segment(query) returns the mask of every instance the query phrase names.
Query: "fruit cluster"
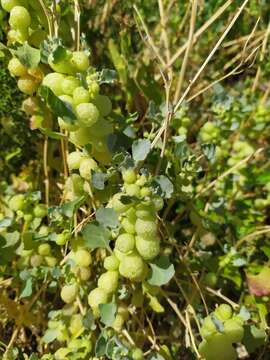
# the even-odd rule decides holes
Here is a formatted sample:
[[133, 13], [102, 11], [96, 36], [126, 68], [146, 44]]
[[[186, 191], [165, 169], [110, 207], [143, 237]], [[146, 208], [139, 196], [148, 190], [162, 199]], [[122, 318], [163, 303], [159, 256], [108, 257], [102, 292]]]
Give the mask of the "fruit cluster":
[[215, 311], [206, 317], [201, 328], [201, 335], [204, 340], [200, 343], [199, 350], [200, 354], [207, 360], [213, 360], [217, 359], [228, 360], [232, 360], [237, 359], [237, 353], [232, 344], [241, 342], [244, 335], [243, 318], [233, 314], [232, 308], [226, 304], [222, 304], [217, 307]]
[[[88, 298], [88, 302], [95, 315], [99, 315], [99, 305], [109, 301], [118, 288], [119, 276], [127, 279], [134, 283], [143, 282], [148, 273], [148, 267], [147, 262], [152, 260], [160, 253], [160, 241], [156, 219], [156, 212], [160, 210], [163, 206], [163, 202], [161, 198], [154, 196], [150, 200], [151, 192], [150, 188], [146, 186], [147, 178], [145, 175], [137, 175], [134, 169], [130, 168], [123, 171], [122, 175], [124, 183], [122, 191], [114, 195], [107, 206], [113, 208], [119, 217], [121, 226], [120, 231], [116, 238], [113, 252], [104, 259], [104, 267], [107, 271], [100, 276], [98, 280], [98, 287], [91, 291]], [[121, 201], [122, 196], [130, 197], [132, 200], [126, 204]], [[118, 314], [118, 321], [123, 323], [124, 319], [123, 314]]]

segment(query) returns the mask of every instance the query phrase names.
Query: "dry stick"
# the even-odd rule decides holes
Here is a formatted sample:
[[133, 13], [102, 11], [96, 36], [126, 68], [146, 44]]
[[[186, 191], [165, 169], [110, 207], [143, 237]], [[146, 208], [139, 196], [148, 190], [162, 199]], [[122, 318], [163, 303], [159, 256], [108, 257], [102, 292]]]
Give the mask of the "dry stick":
[[66, 153], [65, 148], [65, 139], [61, 138], [60, 141], [61, 145], [61, 149], [63, 161], [64, 177], [66, 180], [68, 176], [68, 169]]
[[180, 72], [180, 75], [178, 80], [173, 103], [176, 103], [180, 95], [182, 88], [185, 75], [188, 62], [189, 55], [191, 51], [193, 43], [194, 33], [195, 29], [197, 12], [198, 0], [193, 0], [192, 3], [192, 7], [190, 19], [189, 34], [187, 47], [185, 53]]
[[202, 189], [202, 191], [198, 193], [195, 197], [196, 198], [200, 197], [203, 194], [213, 187], [215, 186], [216, 182], [223, 179], [233, 172], [239, 168], [251, 159], [259, 154], [263, 151], [264, 151], [264, 148], [260, 148], [253, 153], [245, 158], [241, 160], [214, 180], [207, 185], [206, 188]]
[[76, 50], [79, 51], [80, 49], [80, 15], [81, 15], [79, 2], [78, 0], [74, 0], [74, 20], [76, 24]]
[[[262, 48], [260, 58], [260, 64], [263, 60], [266, 52], [266, 49], [270, 33], [270, 23], [269, 21], [268, 25], [264, 39]], [[256, 92], [255, 91], [258, 85], [259, 80], [261, 73], [261, 65], [259, 65], [252, 88], [252, 92]]]
[[163, 4], [163, 0], [158, 0], [159, 10], [161, 23], [162, 31], [162, 38], [164, 43], [166, 59], [167, 63], [169, 61], [171, 56], [170, 53], [170, 47], [168, 35], [166, 30], [167, 26], [167, 17], [166, 17]]
[[161, 292], [164, 297], [166, 300], [170, 305], [175, 312], [178, 317], [185, 327], [187, 327], [187, 325], [185, 319], [181, 313], [176, 303], [172, 301], [162, 289], [161, 288]]
[[45, 180], [44, 178], [45, 190], [45, 202], [48, 207], [49, 205], [49, 184], [48, 165], [48, 137], [46, 136], [44, 140], [43, 153], [43, 166], [44, 174]]
[[52, 13], [54, 28], [54, 36], [57, 37], [58, 37], [59, 25], [58, 27], [57, 11], [56, 0], [53, 0], [52, 9]]
[[236, 248], [234, 249], [238, 249], [243, 243], [248, 241], [258, 236], [259, 235], [265, 234], [269, 232], [270, 232], [270, 226], [265, 226], [265, 228], [260, 230], [258, 230], [254, 232], [249, 234], [237, 241], [237, 242], [234, 247]]
[[191, 343], [195, 353], [196, 353], [198, 359], [201, 359], [201, 357], [198, 351], [195, 341], [191, 326], [189, 316], [187, 309], [185, 311], [185, 315], [187, 326], [187, 330], [189, 334], [189, 337], [191, 341]]
[[220, 289], [218, 290], [217, 291], [209, 287], [206, 287], [206, 290], [210, 293], [220, 298], [230, 304], [234, 309], [238, 309], [239, 307], [239, 305], [228, 298], [222, 294]]
[[147, 35], [147, 39], [150, 45], [156, 56], [164, 68], [166, 65], [166, 63], [159, 53], [159, 52], [156, 46], [155, 45], [153, 40], [144, 21], [136, 5], [133, 5], [133, 7], [141, 23], [145, 33]]
[[251, 34], [245, 35], [239, 38], [225, 42], [222, 46], [222, 48], [230, 47], [236, 45], [237, 45], [242, 42], [246, 42], [247, 39], [251, 37], [255, 37], [260, 36], [266, 31], [263, 30], [259, 30], [261, 31], [258, 31], [251, 36]]
[[38, 0], [43, 10], [48, 23], [49, 35], [50, 38], [52, 38], [54, 33], [54, 29], [52, 20], [45, 4], [43, 0]]
[[[219, 18], [228, 7], [232, 4], [234, 0], [228, 0], [225, 4], [220, 7], [212, 16], [209, 20], [206, 21], [204, 25], [202, 25], [194, 35], [193, 42], [194, 40], [194, 44], [198, 39], [204, 32], [206, 30]], [[169, 67], [174, 64], [174, 63], [182, 54], [186, 49], [188, 45], [188, 40], [175, 54], [171, 59], [168, 64], [167, 63], [165, 69]]]
[[[242, 5], [239, 9], [222, 35], [202, 65], [196, 74], [190, 82], [189, 86], [186, 89], [182, 96], [177, 103], [174, 108], [173, 112], [175, 113], [177, 110], [181, 105], [190, 91], [193, 85], [197, 80], [219, 47], [224, 39], [227, 35], [233, 26], [243, 10], [246, 5], [248, 1], [249, 0], [245, 0]], [[152, 142], [151, 147], [152, 148], [155, 146], [159, 139], [162, 135], [166, 127], [165, 123], [163, 123], [156, 136]]]
[[122, 333], [130, 343], [133, 347], [134, 346], [136, 345], [134, 341], [126, 329], [125, 329], [121, 331], [123, 332]]

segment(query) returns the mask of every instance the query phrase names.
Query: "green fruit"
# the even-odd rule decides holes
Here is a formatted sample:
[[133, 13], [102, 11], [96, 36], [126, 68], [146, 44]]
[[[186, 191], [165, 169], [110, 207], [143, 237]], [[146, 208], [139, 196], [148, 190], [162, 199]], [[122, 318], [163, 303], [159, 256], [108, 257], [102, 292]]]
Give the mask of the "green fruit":
[[135, 228], [135, 222], [127, 218], [124, 218], [121, 222], [121, 224], [124, 230], [129, 234], [134, 234], [136, 233]]
[[217, 333], [217, 329], [216, 326], [212, 320], [211, 316], [207, 316], [204, 320], [201, 329], [201, 334], [202, 338], [206, 339], [207, 340], [212, 338], [213, 334]]
[[10, 199], [9, 204], [10, 209], [14, 211], [22, 211], [24, 209], [25, 205], [25, 196], [22, 194], [18, 194], [16, 195], [15, 195]]
[[145, 358], [143, 352], [140, 348], [136, 348], [132, 350], [131, 356], [133, 360], [143, 360]]
[[142, 187], [140, 191], [140, 196], [143, 197], [147, 197], [151, 195], [151, 191], [149, 187]]
[[109, 115], [112, 110], [112, 104], [110, 100], [107, 96], [101, 95], [97, 95], [93, 101], [94, 103], [98, 109], [101, 116], [105, 116]]
[[67, 104], [70, 105], [68, 106], [72, 108], [74, 107], [74, 103], [73, 99], [70, 95], [64, 94], [65, 95], [60, 95], [59, 98], [61, 100]]
[[70, 170], [75, 170], [80, 168], [80, 165], [83, 160], [87, 159], [87, 156], [83, 153], [78, 151], [74, 151], [74, 152], [69, 153], [67, 157], [67, 163]]
[[38, 246], [38, 254], [42, 255], [43, 256], [47, 256], [51, 254], [51, 246], [47, 243], [45, 243]]
[[70, 320], [69, 330], [72, 335], [76, 335], [80, 333], [84, 330], [83, 322], [83, 318], [81, 314], [73, 314]]
[[101, 275], [98, 280], [98, 288], [102, 289], [106, 292], [110, 294], [110, 293], [114, 293], [117, 289], [118, 285], [118, 271], [107, 271], [107, 272]]
[[57, 259], [55, 257], [51, 256], [45, 256], [45, 260], [46, 264], [50, 267], [55, 267], [57, 263]]
[[72, 188], [73, 192], [76, 196], [80, 196], [83, 195], [84, 191], [84, 181], [79, 174], [72, 174], [71, 176], [72, 184]]
[[24, 3], [20, 0], [1, 0], [1, 5], [4, 10], [8, 12], [10, 12], [15, 6], [19, 6], [23, 4]]
[[38, 84], [33, 77], [29, 75], [25, 75], [18, 80], [17, 85], [20, 91], [28, 95], [33, 95], [36, 91], [37, 90], [39, 85]]
[[88, 298], [88, 303], [91, 308], [96, 316], [99, 315], [99, 306], [100, 304], [104, 304], [108, 302], [109, 298], [108, 292], [107, 292], [103, 289], [99, 288], [95, 288], [89, 293]]
[[46, 75], [43, 79], [43, 80], [42, 84], [50, 88], [56, 96], [58, 96], [63, 95], [62, 86], [62, 81], [63, 83], [65, 76], [59, 73], [54, 72]]
[[9, 22], [11, 26], [15, 29], [25, 29], [29, 27], [31, 22], [31, 18], [29, 13], [27, 9], [25, 7], [21, 6], [16, 6], [11, 9], [10, 14]]
[[116, 332], [120, 332], [121, 331], [123, 327], [125, 322], [125, 318], [120, 314], [116, 314], [115, 318], [113, 322], [112, 327]]
[[90, 96], [91, 100], [95, 99], [99, 93], [100, 88], [98, 83], [95, 81], [90, 80], [89, 82], [88, 78], [87, 76], [87, 79], [88, 89]]
[[96, 170], [98, 169], [97, 164], [93, 159], [86, 159], [82, 160], [79, 168], [79, 172], [82, 178], [87, 179], [85, 180], [90, 180], [92, 175], [91, 176], [91, 172], [92, 170]]
[[143, 219], [137, 219], [135, 226], [136, 233], [141, 236], [145, 238], [149, 237], [150, 238], [157, 236], [157, 225], [155, 221]]
[[140, 204], [136, 206], [136, 216], [141, 219], [150, 220], [154, 220], [156, 216], [155, 215], [155, 209], [152, 203], [148, 204], [140, 203]]
[[34, 97], [29, 97], [23, 101], [22, 106], [22, 110], [28, 115], [34, 115], [39, 109], [39, 101]]
[[123, 171], [122, 174], [123, 181], [127, 184], [132, 184], [136, 182], [137, 177], [135, 171], [131, 168], [128, 169]]
[[124, 187], [127, 195], [132, 196], [140, 197], [140, 187], [138, 185], [134, 184], [124, 184]]
[[53, 54], [50, 54], [48, 58], [48, 62], [50, 66], [55, 72], [64, 74], [73, 75], [76, 71], [76, 70], [72, 65], [70, 59], [71, 54], [69, 53], [68, 53], [66, 58], [63, 60], [57, 63], [54, 63], [54, 58]]
[[233, 343], [237, 343], [242, 341], [244, 334], [244, 329], [242, 325], [241, 325], [236, 321], [232, 318], [225, 321], [224, 326], [224, 334], [226, 334], [227, 339]]
[[232, 316], [232, 309], [230, 305], [226, 304], [221, 304], [215, 311], [214, 313], [217, 318], [222, 321], [224, 321], [230, 319]]
[[139, 256], [135, 254], [131, 254], [131, 255], [124, 256], [120, 263], [119, 269], [119, 273], [124, 277], [129, 279], [132, 281], [142, 281], [146, 275], [146, 271], [145, 264], [142, 258]]
[[73, 94], [73, 100], [75, 105], [78, 105], [82, 103], [88, 103], [90, 100], [90, 95], [88, 91], [84, 87], [80, 86], [79, 86], [75, 88]]
[[67, 232], [64, 232], [57, 234], [56, 239], [56, 243], [57, 245], [62, 246], [66, 244], [70, 238], [70, 234]]
[[85, 267], [89, 267], [92, 262], [92, 258], [90, 252], [85, 249], [80, 249], [75, 252], [73, 257], [75, 262], [78, 266]]
[[143, 259], [148, 261], [153, 259], [159, 254], [160, 250], [160, 242], [158, 238], [152, 241], [146, 240], [142, 237], [138, 237], [137, 235], [136, 240], [136, 248], [138, 252], [142, 257]]
[[47, 211], [47, 206], [44, 204], [39, 204], [34, 207], [34, 216], [40, 218], [45, 218], [43, 217], [47, 216], [48, 210]]
[[221, 334], [217, 334], [208, 340], [203, 340], [200, 344], [198, 349], [201, 356], [206, 360], [235, 360], [238, 358], [236, 350], [235, 350], [230, 342]]
[[38, 267], [42, 265], [43, 261], [43, 256], [42, 256], [38, 254], [34, 254], [36, 255], [32, 255], [30, 259], [30, 263], [32, 267]]
[[17, 58], [13, 58], [9, 61], [8, 65], [8, 69], [11, 75], [16, 76], [17, 76], [21, 77], [26, 75], [27, 73], [27, 68], [22, 64], [21, 63]]
[[78, 72], [82, 72], [87, 70], [89, 66], [89, 61], [88, 57], [86, 53], [82, 51], [76, 51], [72, 53], [72, 55], [71, 62], [73, 66]]
[[69, 76], [65, 77], [62, 83], [62, 90], [64, 94], [69, 95], [73, 95], [74, 90], [80, 85], [80, 81], [76, 78], [72, 76]]
[[120, 262], [114, 254], [113, 254], [109, 256], [107, 256], [104, 260], [104, 268], [107, 270], [111, 271], [118, 270]]
[[64, 285], [62, 289], [61, 290], [61, 298], [65, 303], [69, 304], [75, 301], [76, 298], [78, 293], [78, 288], [76, 284], [73, 284], [69, 285]]
[[118, 193], [114, 195], [110, 201], [109, 205], [111, 205], [108, 207], [112, 207], [116, 212], [121, 214], [121, 213], [125, 212], [130, 208], [131, 204], [132, 203], [127, 204], [123, 204], [121, 201], [121, 198], [122, 194], [120, 193]]
[[7, 42], [12, 44], [17, 42], [23, 44], [26, 40], [27, 42], [28, 36], [28, 29], [20, 30], [11, 29], [11, 31], [10, 29], [7, 35], [8, 40], [9, 41]]
[[210, 272], [206, 274], [203, 279], [204, 284], [211, 287], [215, 287], [217, 283], [217, 275], [215, 273], [211, 272]]
[[121, 252], [123, 253], [127, 253], [133, 250], [135, 246], [135, 238], [133, 235], [126, 233], [124, 234], [119, 235], [115, 243], [115, 248]]
[[81, 281], [86, 281], [90, 279], [91, 275], [91, 269], [88, 267], [79, 267], [77, 270], [77, 274], [79, 277]]
[[98, 121], [99, 116], [99, 112], [97, 108], [94, 104], [90, 103], [82, 103], [76, 106], [76, 112], [78, 117], [78, 121], [81, 126], [84, 127], [89, 127], [93, 125], [94, 123]]
[[126, 255], [127, 254], [123, 253], [117, 249], [115, 247], [114, 249], [114, 254], [119, 261], [121, 262], [124, 258]]

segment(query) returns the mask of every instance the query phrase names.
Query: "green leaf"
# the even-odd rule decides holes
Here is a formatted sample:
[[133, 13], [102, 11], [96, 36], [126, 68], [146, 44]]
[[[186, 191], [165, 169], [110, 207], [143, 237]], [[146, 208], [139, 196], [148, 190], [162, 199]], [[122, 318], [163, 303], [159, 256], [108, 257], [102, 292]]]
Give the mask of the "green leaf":
[[170, 263], [169, 259], [165, 256], [162, 256], [156, 260], [152, 263], [150, 263], [150, 268], [151, 266], [152, 272], [150, 278], [148, 279], [148, 283], [152, 285], [161, 286], [168, 283], [174, 275], [175, 273], [174, 265]]
[[151, 148], [151, 144], [150, 140], [144, 139], [139, 139], [135, 141], [134, 141], [132, 145], [132, 156], [133, 158], [136, 162], [145, 160]]
[[101, 208], [96, 211], [96, 219], [99, 223], [105, 227], [113, 228], [117, 228], [119, 225], [118, 217], [116, 212], [111, 208]]
[[115, 70], [105, 69], [103, 69], [99, 74], [98, 82], [101, 84], [113, 84], [117, 79], [117, 74]]
[[202, 144], [201, 147], [202, 151], [204, 155], [209, 161], [213, 159], [214, 159], [216, 151], [216, 146], [213, 144]]
[[112, 302], [113, 303], [101, 304], [99, 306], [101, 317], [101, 322], [105, 324], [107, 326], [111, 326], [113, 323], [115, 319], [115, 315], [117, 310], [117, 308], [116, 304]]
[[103, 190], [105, 187], [106, 174], [99, 172], [92, 171], [92, 183], [93, 187], [99, 190]]
[[83, 326], [88, 330], [95, 330], [96, 328], [94, 316], [92, 311], [90, 310], [89, 309], [83, 319]]
[[85, 197], [83, 196], [80, 197], [70, 202], [68, 202], [62, 205], [60, 209], [60, 212], [64, 215], [70, 218], [72, 218], [72, 217], [76, 211], [81, 205], [85, 199]]
[[92, 223], [85, 226], [82, 231], [82, 234], [85, 241], [85, 245], [89, 248], [91, 249], [102, 248], [109, 248], [110, 236], [110, 232], [101, 225], [97, 225], [97, 224]]
[[59, 330], [57, 328], [55, 329], [47, 329], [43, 337], [43, 341], [47, 344], [48, 344], [55, 340], [59, 334]]
[[153, 181], [151, 185], [154, 190], [154, 192], [165, 198], [169, 199], [171, 196], [174, 190], [174, 188], [173, 184], [166, 176], [162, 175], [158, 176], [153, 180]]
[[12, 223], [12, 218], [2, 218], [4, 219], [0, 220], [0, 228], [4, 228], [9, 227]]
[[39, 128], [40, 132], [45, 135], [49, 137], [50, 138], [58, 140], [62, 139], [66, 139], [67, 138], [66, 135], [63, 134], [58, 132], [53, 131], [47, 128]]
[[23, 65], [28, 68], [31, 69], [31, 68], [35, 68], [39, 65], [40, 61], [40, 50], [37, 49], [32, 47], [26, 42], [24, 44], [15, 51], [14, 52], [15, 54]]
[[15, 246], [13, 245], [16, 245], [19, 240], [20, 236], [20, 233], [17, 231], [13, 231], [15, 232], [6, 233], [4, 236], [6, 243], [4, 247], [3, 245], [3, 248]]
[[32, 279], [33, 278], [29, 277], [26, 282], [25, 286], [20, 296], [20, 298], [23, 298], [28, 297], [32, 295], [32, 290], [33, 284]]
[[106, 350], [107, 340], [103, 334], [101, 333], [96, 342], [95, 347], [95, 354], [97, 358], [104, 356], [106, 354]]
[[39, 91], [40, 95], [41, 96], [45, 99], [46, 103], [55, 114], [56, 115], [60, 117], [65, 121], [70, 124], [74, 124], [76, 120], [76, 116], [72, 108], [68, 103], [61, 100], [55, 95], [49, 87], [42, 85], [44, 86], [41, 86]]

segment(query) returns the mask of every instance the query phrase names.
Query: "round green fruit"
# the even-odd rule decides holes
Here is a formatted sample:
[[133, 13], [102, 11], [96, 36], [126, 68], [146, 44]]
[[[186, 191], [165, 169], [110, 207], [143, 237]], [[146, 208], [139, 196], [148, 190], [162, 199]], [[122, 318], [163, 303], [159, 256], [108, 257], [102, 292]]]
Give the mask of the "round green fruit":
[[50, 88], [56, 96], [64, 95], [63, 94], [62, 87], [62, 83], [64, 80], [64, 75], [56, 72], [54, 72], [46, 75], [43, 79], [43, 80], [42, 84]]
[[21, 77], [27, 75], [27, 69], [17, 58], [13, 58], [9, 61], [8, 65], [8, 69], [11, 75]]
[[224, 321], [230, 319], [232, 316], [232, 309], [230, 305], [226, 304], [220, 304], [222, 305], [218, 306], [214, 313], [217, 318], [222, 321]]
[[86, 267], [90, 266], [92, 262], [92, 258], [90, 252], [85, 249], [78, 249], [74, 254], [73, 258], [75, 262], [78, 266], [85, 267]]
[[118, 280], [119, 274], [118, 276], [118, 271], [107, 271], [107, 272], [101, 275], [98, 280], [98, 288], [102, 289], [106, 292], [110, 294], [110, 293], [114, 293], [117, 289], [118, 285]]
[[80, 172], [81, 177], [87, 180], [90, 180], [91, 178], [91, 172], [92, 170], [96, 170], [98, 169], [97, 164], [93, 159], [85, 159], [81, 161], [79, 169], [79, 174]]
[[42, 256], [38, 254], [34, 254], [36, 255], [32, 255], [30, 259], [30, 263], [32, 267], [38, 267], [42, 265], [43, 261], [43, 256]]
[[25, 75], [18, 80], [17, 84], [20, 91], [28, 95], [33, 95], [36, 91], [37, 90], [39, 85], [38, 84], [33, 77], [29, 75]]
[[122, 172], [122, 176], [123, 180], [126, 184], [131, 184], [135, 183], [137, 178], [136, 173], [132, 168], [128, 168], [130, 169], [127, 169]]
[[30, 26], [31, 20], [30, 14], [26, 8], [22, 6], [16, 6], [12, 8], [10, 12], [9, 22], [11, 26], [15, 29], [19, 30], [28, 28]]
[[84, 328], [83, 323], [83, 318], [81, 314], [73, 314], [70, 320], [69, 330], [72, 335], [76, 335], [83, 331]]
[[43, 217], [47, 216], [48, 210], [47, 211], [47, 206], [44, 204], [37, 204], [34, 208], [34, 216], [40, 218], [45, 218]]
[[90, 100], [90, 95], [88, 91], [84, 87], [80, 86], [79, 86], [75, 88], [73, 94], [73, 100], [75, 105], [78, 105], [82, 103], [88, 103]]
[[142, 237], [137, 236], [136, 239], [136, 248], [139, 254], [141, 255], [144, 260], [148, 261], [153, 259], [159, 254], [160, 250], [160, 242], [158, 238], [154, 240], [149, 241], [148, 239], [146, 240]]
[[140, 348], [136, 348], [132, 350], [131, 356], [133, 360], [143, 360], [145, 358], [143, 352]]
[[25, 205], [25, 196], [22, 194], [18, 194], [16, 195], [15, 195], [10, 199], [9, 204], [10, 209], [14, 211], [22, 211], [24, 209]]
[[23, 4], [24, 3], [20, 0], [1, 0], [1, 5], [4, 10], [8, 12], [10, 12], [15, 6], [19, 6]]
[[88, 303], [94, 312], [95, 315], [99, 315], [99, 306], [100, 304], [104, 304], [108, 302], [109, 298], [108, 292], [107, 292], [103, 289], [97, 287], [90, 292], [88, 296]]
[[72, 55], [71, 62], [73, 66], [78, 72], [82, 72], [87, 70], [89, 66], [89, 61], [88, 57], [86, 53], [82, 51], [76, 51], [72, 53]]
[[82, 103], [76, 106], [76, 111], [78, 118], [79, 124], [83, 127], [89, 127], [93, 125], [94, 123], [98, 121], [99, 116], [99, 112], [97, 108], [94, 104], [90, 103]]
[[62, 83], [62, 90], [64, 94], [69, 95], [73, 95], [73, 93], [75, 90], [80, 85], [80, 81], [76, 78], [73, 76], [68, 76], [66, 77], [65, 77]]
[[51, 254], [51, 246], [47, 243], [45, 243], [38, 246], [38, 254], [42, 255], [43, 256], [47, 256]]
[[140, 187], [138, 185], [134, 184], [125, 184], [124, 187], [127, 195], [131, 196], [140, 197]]
[[113, 254], [109, 256], [107, 256], [104, 260], [104, 268], [107, 270], [111, 271], [118, 270], [120, 262], [114, 254]]
[[74, 152], [69, 153], [67, 157], [67, 163], [70, 170], [75, 170], [80, 168], [80, 165], [83, 160], [87, 159], [87, 156], [83, 153], [78, 151], [74, 151]]
[[116, 249], [123, 253], [127, 253], [133, 250], [135, 246], [135, 238], [133, 235], [126, 233], [119, 235], [117, 239], [116, 238], [115, 247]]
[[72, 285], [67, 285], [63, 286], [62, 290], [61, 291], [61, 298], [65, 303], [69, 304], [75, 301], [76, 298], [78, 293], [78, 288], [76, 284], [70, 284]]
[[129, 219], [130, 218], [124, 218], [121, 222], [121, 224], [123, 228], [128, 234], [132, 234], [134, 235], [136, 233], [135, 228], [135, 223], [134, 221]]
[[124, 256], [120, 263], [119, 269], [119, 273], [124, 277], [129, 279], [132, 281], [142, 281], [146, 275], [146, 269], [145, 264], [143, 260], [140, 256], [135, 254], [131, 254], [131, 255]]
[[224, 326], [224, 334], [226, 334], [227, 338], [233, 343], [237, 343], [242, 341], [244, 334], [244, 329], [242, 325], [241, 325], [236, 321], [232, 318], [225, 321]]
[[151, 220], [141, 219], [137, 219], [135, 226], [136, 233], [141, 236], [145, 238], [149, 237], [150, 238], [154, 238], [156, 235], [157, 237], [157, 225], [155, 221]]

